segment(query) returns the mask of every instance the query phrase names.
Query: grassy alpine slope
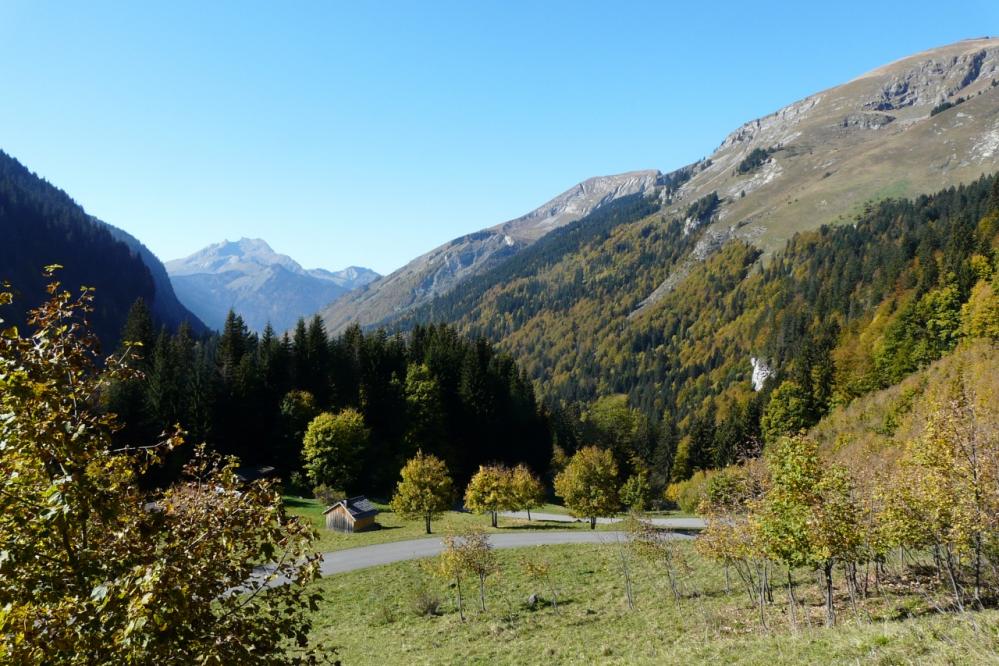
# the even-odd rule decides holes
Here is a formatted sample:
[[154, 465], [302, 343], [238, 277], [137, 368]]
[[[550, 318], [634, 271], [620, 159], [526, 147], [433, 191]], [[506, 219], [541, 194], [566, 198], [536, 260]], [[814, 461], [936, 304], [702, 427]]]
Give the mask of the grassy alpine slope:
[[[485, 613], [479, 610], [475, 581], [465, 581], [466, 622], [459, 621], [452, 589], [427, 573], [425, 563], [407, 562], [326, 578], [316, 584], [324, 596], [315, 615], [314, 637], [320, 644], [339, 647], [339, 658], [346, 664], [586, 664], [591, 663], [652, 664], [723, 663], [760, 664], [838, 663], [861, 664], [926, 664], [993, 663], [999, 660], [999, 611], [990, 611], [954, 616], [932, 614], [928, 599], [906, 594], [904, 578], [885, 586], [886, 592], [850, 609], [845, 590], [838, 590], [837, 602], [843, 609], [838, 627], [822, 629], [822, 600], [805, 574], [800, 574], [800, 598], [809, 619], [799, 618], [797, 629], [791, 628], [783, 593], [775, 589], [775, 604], [767, 610], [768, 630], [761, 627], [755, 607], [736, 585], [727, 593], [723, 569], [698, 557], [688, 545], [682, 548], [691, 569], [683, 577], [684, 597], [675, 604], [662, 571], [629, 554], [635, 609], [628, 608], [617, 544], [517, 549], [497, 552], [501, 572], [487, 579]], [[558, 614], [549, 604], [551, 593], [524, 573], [525, 560], [548, 560], [560, 603]], [[440, 600], [439, 615], [421, 615], [421, 597]], [[525, 602], [532, 593], [542, 598], [534, 609]]]

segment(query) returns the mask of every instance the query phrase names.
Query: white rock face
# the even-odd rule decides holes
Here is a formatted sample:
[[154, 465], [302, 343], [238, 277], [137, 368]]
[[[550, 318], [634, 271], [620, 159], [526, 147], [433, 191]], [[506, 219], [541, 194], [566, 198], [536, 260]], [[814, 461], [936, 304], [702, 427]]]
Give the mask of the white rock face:
[[754, 391], [759, 392], [763, 387], [767, 379], [773, 376], [774, 372], [763, 360], [752, 356], [750, 360], [753, 369], [752, 376], [752, 382]]

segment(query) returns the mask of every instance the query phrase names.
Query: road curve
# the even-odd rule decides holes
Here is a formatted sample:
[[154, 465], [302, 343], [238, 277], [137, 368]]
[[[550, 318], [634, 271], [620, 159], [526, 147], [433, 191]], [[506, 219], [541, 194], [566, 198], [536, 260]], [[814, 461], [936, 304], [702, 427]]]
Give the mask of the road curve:
[[[323, 577], [366, 568], [435, 556], [443, 550], [443, 543], [440, 537], [423, 538], [356, 547], [323, 554], [320, 569]], [[551, 532], [535, 531], [489, 535], [489, 540], [493, 547], [498, 549], [567, 544], [615, 543], [628, 537], [627, 533], [618, 531], [589, 531], [576, 530]], [[289, 580], [273, 576], [273, 566], [267, 565], [256, 568], [252, 578], [266, 586], [284, 585]], [[692, 539], [691, 535], [679, 531], [670, 536], [677, 539]]]
[[[435, 556], [443, 550], [443, 544], [440, 538], [429, 537], [417, 539], [358, 547], [324, 554], [320, 570], [324, 576], [342, 573], [375, 566]], [[524, 532], [513, 534], [490, 534], [489, 540], [493, 547], [499, 549], [549, 545], [584, 543], [614, 543], [619, 540], [627, 538], [626, 533], [613, 531], [600, 531], [586, 532], [577, 530], [561, 532]], [[685, 535], [678, 534], [677, 538], [691, 538]]]

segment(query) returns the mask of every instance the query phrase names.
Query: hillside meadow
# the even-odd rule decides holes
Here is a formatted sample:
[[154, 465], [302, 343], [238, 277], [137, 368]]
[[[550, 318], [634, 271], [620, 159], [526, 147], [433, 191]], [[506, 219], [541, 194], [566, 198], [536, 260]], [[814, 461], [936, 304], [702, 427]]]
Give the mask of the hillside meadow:
[[[851, 606], [845, 590], [836, 589], [841, 618], [835, 629], [822, 628], [822, 599], [807, 573], [798, 574], [800, 608], [797, 625], [790, 623], [785, 597], [777, 588], [762, 627], [757, 609], [732, 579], [728, 592], [723, 568], [696, 555], [690, 545], [681, 546], [689, 569], [682, 577], [683, 598], [675, 604], [662, 569], [643, 561], [619, 544], [552, 546], [497, 551], [499, 572], [486, 580], [486, 611], [479, 610], [475, 582], [465, 582], [466, 621], [459, 620], [453, 589], [428, 572], [429, 560], [384, 566], [326, 578], [314, 584], [323, 594], [314, 618], [313, 639], [319, 644], [336, 648], [343, 664], [537, 664], [684, 664], [695, 663], [776, 664], [828, 663], [843, 664], [922, 664], [999, 663], [999, 612], [993, 610], [955, 615], [934, 613], [935, 600], [906, 592], [908, 571], [893, 566], [880, 592]], [[525, 573], [525, 561], [548, 561], [557, 593], [558, 612], [550, 604], [551, 593]], [[631, 573], [635, 609], [628, 608], [622, 565], [623, 555]], [[436, 613], [425, 614], [429, 599], [440, 602]], [[527, 602], [531, 594], [538, 594], [538, 603], [532, 607]]]

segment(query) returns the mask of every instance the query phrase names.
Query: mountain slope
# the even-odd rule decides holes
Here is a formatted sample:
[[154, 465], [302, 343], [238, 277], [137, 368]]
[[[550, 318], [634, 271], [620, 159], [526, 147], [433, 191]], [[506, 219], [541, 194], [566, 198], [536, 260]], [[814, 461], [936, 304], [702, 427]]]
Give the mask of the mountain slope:
[[164, 264], [140, 241], [126, 231], [92, 218], [96, 222], [104, 225], [115, 239], [125, 244], [136, 254], [140, 257], [148, 269], [153, 280], [156, 293], [167, 297], [159, 297], [154, 299], [151, 305], [153, 317], [162, 322], [176, 322], [187, 321], [195, 334], [200, 334], [207, 330], [205, 324], [182, 304], [175, 292]]
[[793, 103], [770, 115], [748, 122], [728, 135], [709, 158], [710, 164], [688, 181], [665, 212], [669, 216], [678, 215], [685, 204], [716, 191], [721, 201], [713, 233], [741, 237], [769, 252], [779, 249], [797, 231], [851, 220], [868, 201], [933, 192], [993, 172], [999, 159], [999, 38], [964, 41], [919, 53], [876, 69], [846, 83]]
[[445, 294], [462, 281], [510, 258], [551, 231], [566, 226], [622, 197], [653, 191], [663, 176], [657, 171], [637, 171], [618, 175], [592, 178], [577, 185], [526, 215], [453, 240], [415, 259], [402, 268], [349, 295], [343, 297], [324, 308], [320, 313], [330, 331], [339, 331], [355, 321], [365, 325], [376, 324], [427, 302], [436, 296]]
[[17, 302], [4, 310], [3, 318], [14, 323], [23, 323], [25, 310], [38, 304], [45, 298], [45, 281], [41, 275], [42, 266], [53, 264], [64, 265], [58, 276], [66, 287], [74, 291], [81, 285], [95, 287], [98, 293], [92, 320], [95, 331], [107, 349], [116, 343], [129, 309], [136, 299], [142, 297], [148, 304], [159, 324], [174, 328], [187, 320], [197, 332], [204, 326], [179, 303], [158, 259], [135, 238], [90, 216], [64, 192], [35, 175], [9, 155], [0, 151], [0, 233], [5, 241], [0, 244], [0, 279], [9, 281], [17, 292]]
[[[692, 267], [735, 237], [749, 242], [769, 256], [798, 231], [851, 221], [868, 203], [889, 197], [912, 196], [971, 181], [999, 166], [999, 39], [966, 40], [905, 58], [787, 106], [770, 115], [748, 122], [728, 135], [709, 158], [680, 170], [688, 176], [667, 196], [661, 196], [662, 219], [684, 222], [684, 236], [696, 230], [701, 240], [673, 270], [662, 272], [663, 261], [652, 252], [640, 268], [659, 275], [654, 285], [638, 278], [627, 296], [633, 317], [652, 307], [687, 275]], [[456, 240], [414, 260], [409, 265], [349, 297], [340, 299], [321, 312], [328, 326], [337, 331], [354, 320], [369, 326], [425, 317], [433, 299], [446, 299], [447, 293], [472, 275], [480, 277], [553, 229], [581, 219], [601, 206], [581, 206], [549, 225], [540, 221], [551, 211], [559, 212], [577, 191], [586, 190], [585, 183], [522, 218]], [[590, 190], [602, 206], [624, 195], [656, 192], [664, 177], [656, 172], [640, 172], [606, 179]], [[607, 187], [621, 181], [632, 184], [619, 191]], [[634, 182], [635, 174], [644, 174], [643, 182]], [[523, 224], [527, 232], [514, 233]]]
[[181, 300], [211, 327], [221, 329], [229, 310], [234, 309], [241, 315], [252, 330], [261, 331], [269, 321], [278, 331], [290, 329], [299, 318], [310, 314], [341, 295], [377, 279], [379, 274], [366, 268], [352, 267], [334, 273], [321, 269], [306, 270], [288, 256], [275, 253], [264, 240], [245, 238], [235, 242], [226, 241], [209, 246], [187, 257], [166, 262], [166, 270]]
[[[925, 331], [898, 339], [908, 325], [920, 331], [934, 298], [961, 304], [973, 285], [972, 254], [990, 257], [988, 234], [976, 239], [976, 223], [986, 215], [989, 183], [978, 178], [999, 168], [999, 140], [992, 151], [989, 137], [999, 137], [998, 40], [973, 40], [912, 56], [744, 126], [727, 138], [711, 158], [688, 168], [666, 195], [601, 221], [598, 212], [567, 228], [574, 235], [548, 234], [525, 252], [394, 320], [399, 329], [429, 321], [450, 321], [471, 334], [483, 334], [514, 355], [553, 399], [585, 402], [614, 391], [629, 394], [633, 404], [656, 416], [668, 411], [685, 420], [747, 402], [753, 394], [751, 358], [783, 374], [808, 364], [799, 355], [837, 354], [840, 400], [890, 383], [939, 352], [941, 342]], [[872, 202], [888, 197], [950, 188], [963, 182], [968, 186], [909, 201]]]

